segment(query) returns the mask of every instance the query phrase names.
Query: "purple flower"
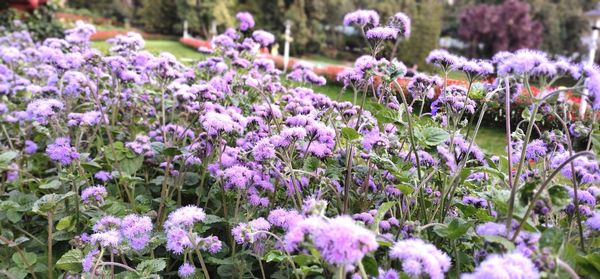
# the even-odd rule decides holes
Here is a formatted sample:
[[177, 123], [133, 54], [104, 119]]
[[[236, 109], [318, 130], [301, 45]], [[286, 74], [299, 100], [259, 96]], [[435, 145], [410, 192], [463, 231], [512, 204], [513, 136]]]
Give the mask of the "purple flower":
[[356, 11], [349, 13], [344, 16], [343, 23], [344, 26], [357, 25], [364, 27], [368, 24], [375, 26], [379, 25], [379, 20], [380, 18], [377, 12], [373, 10], [356, 10]]
[[232, 187], [239, 189], [246, 189], [252, 178], [252, 174], [253, 174], [251, 170], [244, 166], [238, 165], [234, 165], [234, 166], [227, 168], [224, 173], [225, 178], [226, 182], [226, 188], [228, 189]]
[[241, 31], [245, 31], [251, 29], [255, 26], [255, 22], [252, 15], [248, 12], [240, 12], [236, 14], [236, 18], [239, 22], [239, 28]]
[[[498, 63], [498, 75], [505, 76], [509, 74], [522, 75], [529, 74], [536, 75], [543, 74], [542, 68], [549, 63], [547, 56], [544, 52], [533, 50], [524, 49], [516, 52], [512, 55], [506, 55], [497, 59]], [[555, 74], [556, 70], [554, 70]]]
[[189, 206], [182, 207], [170, 213], [165, 223], [165, 227], [183, 226], [187, 227], [191, 226], [195, 223], [200, 222], [206, 217], [206, 215], [203, 209], [192, 205], [187, 205]]
[[47, 124], [49, 118], [51, 118], [61, 111], [62, 111], [64, 107], [63, 103], [58, 100], [54, 99], [37, 99], [28, 104], [26, 111], [29, 116], [36, 121], [42, 124]]
[[376, 40], [395, 40], [398, 36], [399, 31], [397, 29], [390, 27], [382, 27], [378, 26], [368, 30], [366, 33], [366, 37], [369, 39]]
[[267, 231], [271, 228], [271, 224], [264, 218], [260, 217], [251, 221], [247, 223], [241, 223], [232, 229], [231, 232], [235, 240], [239, 244], [251, 244], [258, 240], [268, 236], [260, 231]]
[[257, 30], [253, 32], [252, 37], [253, 39], [263, 47], [266, 47], [275, 42], [275, 38], [273, 34], [270, 33], [263, 30]]
[[426, 62], [433, 65], [441, 68], [445, 71], [449, 70], [455, 65], [459, 62], [459, 58], [445, 50], [441, 49], [437, 49], [430, 52], [426, 59]]
[[68, 165], [74, 160], [79, 159], [80, 155], [75, 148], [70, 146], [70, 139], [62, 137], [64, 138], [59, 138], [55, 139], [54, 143], [47, 145], [46, 152], [50, 159], [58, 162], [64, 165]]
[[187, 278], [192, 276], [195, 272], [195, 267], [190, 264], [187, 262], [186, 262], [180, 266], [178, 270], [178, 275], [182, 278]]
[[392, 259], [397, 259], [402, 261], [402, 268], [405, 273], [414, 278], [420, 277], [423, 273], [428, 275], [432, 279], [439, 279], [444, 278], [444, 273], [450, 269], [451, 263], [450, 257], [445, 253], [437, 249], [434, 245], [427, 243], [420, 239], [408, 239], [397, 242], [390, 250], [389, 254]]
[[109, 181], [109, 180], [113, 178], [111, 174], [112, 173], [110, 173], [106, 171], [99, 171], [94, 175], [94, 179], [95, 178], [103, 182]]
[[257, 142], [252, 151], [252, 152], [254, 159], [260, 162], [271, 159], [275, 158], [275, 149], [274, 151], [275, 145], [271, 144], [268, 138], [264, 138]]
[[210, 236], [203, 238], [199, 238], [198, 241], [199, 248], [204, 251], [207, 251], [213, 254], [218, 252], [220, 251], [222, 247], [222, 243], [218, 238], [217, 236]]
[[594, 212], [591, 217], [588, 218], [585, 222], [586, 225], [592, 229], [598, 231], [600, 231], [600, 215], [598, 212]]
[[537, 268], [531, 260], [522, 254], [513, 252], [509, 254], [499, 255], [495, 254], [487, 257], [486, 260], [477, 267], [474, 272], [469, 274], [465, 273], [461, 275], [461, 279], [479, 279], [486, 278], [529, 279], [535, 279], [539, 278], [539, 274]]
[[439, 97], [440, 103], [445, 104], [449, 107], [452, 113], [457, 114], [463, 111], [473, 114], [475, 111], [476, 103], [472, 99], [468, 98], [467, 93], [467, 89], [461, 86], [456, 85], [452, 85], [447, 87], [444, 93]]
[[92, 204], [101, 205], [104, 203], [104, 199], [106, 198], [108, 194], [106, 189], [104, 186], [99, 185], [95, 186], [88, 187], [82, 191], [81, 196], [81, 198], [84, 204]]
[[32, 141], [28, 140], [26, 140], [25, 143], [24, 151], [25, 153], [30, 155], [34, 153], [38, 150], [38, 147], [36, 143]]
[[479, 208], [487, 208], [487, 200], [483, 198], [476, 197], [470, 196], [464, 196], [463, 199], [463, 203], [465, 204], [469, 204]]
[[96, 259], [94, 258], [99, 255], [100, 251], [96, 248], [88, 252], [85, 256], [82, 262], [83, 271], [89, 273], [93, 267], [93, 264], [94, 266]]
[[150, 236], [153, 226], [150, 217], [146, 216], [140, 216], [133, 214], [124, 217], [122, 220], [120, 229], [121, 233], [127, 241], [130, 247], [138, 251], [144, 249], [150, 240]]
[[411, 21], [409, 17], [405, 14], [401, 12], [398, 12], [390, 18], [388, 22], [388, 26], [392, 27], [399, 31], [399, 35], [406, 38], [410, 37], [411, 31]]
[[119, 244], [121, 240], [121, 236], [118, 230], [114, 229], [112, 229], [105, 231], [97, 232], [91, 235], [90, 236], [90, 241], [92, 244], [96, 244], [102, 246], [100, 247], [112, 248], [116, 248]]
[[319, 217], [308, 218], [298, 224], [289, 230], [284, 239], [286, 245], [286, 249], [291, 252], [298, 249], [297, 246], [307, 233], [315, 248], [320, 252], [324, 260], [333, 265], [342, 266], [346, 266], [354, 264], [358, 262], [368, 253], [376, 250], [378, 245], [373, 232], [358, 225], [349, 216], [339, 216], [326, 221]]
[[295, 226], [296, 224], [304, 219], [302, 215], [299, 214], [296, 210], [274, 209], [269, 214], [267, 219], [269, 223], [275, 226], [281, 227], [286, 230], [287, 230], [291, 227]]

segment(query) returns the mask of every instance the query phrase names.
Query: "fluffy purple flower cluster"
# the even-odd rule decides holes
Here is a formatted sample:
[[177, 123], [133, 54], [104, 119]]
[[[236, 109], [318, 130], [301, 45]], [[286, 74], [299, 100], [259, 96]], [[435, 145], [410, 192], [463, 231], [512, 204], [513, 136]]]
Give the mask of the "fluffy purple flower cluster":
[[426, 243], [420, 239], [406, 239], [398, 242], [390, 249], [389, 256], [393, 259], [397, 259], [402, 261], [402, 270], [413, 278], [418, 278], [424, 275], [426, 275], [433, 279], [439, 279], [444, 278], [444, 274], [451, 268], [451, 258], [443, 252], [438, 250], [434, 245]]
[[528, 258], [519, 253], [508, 253], [510, 254], [498, 255], [495, 254], [490, 256], [476, 268], [474, 272], [470, 274], [462, 274], [461, 279], [499, 278], [537, 279], [540, 275], [534, 263]]
[[325, 260], [332, 265], [341, 266], [346, 266], [356, 264], [368, 253], [376, 250], [378, 246], [374, 233], [358, 225], [350, 217], [344, 216], [339, 216], [326, 221], [321, 217], [313, 216], [299, 222], [288, 231], [284, 238], [285, 247], [287, 251], [292, 252], [298, 250], [305, 237], [307, 237]]
[[103, 217], [96, 222], [93, 227], [94, 233], [89, 236], [90, 242], [93, 245], [98, 245], [104, 248], [119, 249], [126, 248], [138, 251], [145, 249], [150, 240], [153, 227], [150, 217], [131, 214], [122, 218], [118, 218], [110, 215]]
[[81, 198], [84, 204], [90, 204], [101, 205], [104, 203], [104, 199], [106, 198], [108, 194], [106, 189], [105, 187], [100, 185], [98, 185], [94, 186], [88, 187], [83, 190], [81, 194]]
[[68, 165], [74, 160], [79, 159], [80, 155], [75, 148], [71, 146], [71, 141], [67, 138], [62, 137], [56, 139], [53, 143], [48, 145], [46, 149], [46, 153], [50, 159], [58, 162], [63, 165]]

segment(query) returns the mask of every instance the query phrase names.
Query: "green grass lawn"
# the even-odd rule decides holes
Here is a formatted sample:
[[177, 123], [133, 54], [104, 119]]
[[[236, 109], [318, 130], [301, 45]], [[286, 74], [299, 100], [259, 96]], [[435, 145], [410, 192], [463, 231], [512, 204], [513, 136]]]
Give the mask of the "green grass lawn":
[[[189, 62], [189, 61], [201, 59], [206, 56], [189, 47], [184, 45], [177, 41], [163, 40], [145, 40], [145, 49], [152, 53], [156, 55], [162, 52], [169, 52], [184, 62]], [[96, 41], [92, 43], [92, 47], [96, 48], [100, 50], [105, 53], [108, 53], [110, 46], [109, 44], [103, 41]]]

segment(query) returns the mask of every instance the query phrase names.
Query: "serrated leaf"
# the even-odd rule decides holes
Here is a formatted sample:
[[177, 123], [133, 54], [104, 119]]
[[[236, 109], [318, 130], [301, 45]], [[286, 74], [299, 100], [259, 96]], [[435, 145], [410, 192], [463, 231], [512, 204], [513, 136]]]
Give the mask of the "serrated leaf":
[[397, 201], [389, 201], [380, 205], [374, 217], [373, 223], [371, 225], [371, 229], [377, 231], [378, 231], [380, 222], [388, 211], [395, 205], [397, 204]]
[[394, 186], [399, 190], [406, 196], [410, 195], [410, 194], [414, 193], [414, 190], [411, 185], [407, 184], [398, 184]]
[[369, 275], [375, 277], [379, 276], [378, 264], [374, 257], [370, 256], [364, 256], [361, 262], [367, 275]]
[[547, 228], [542, 234], [539, 241], [540, 248], [548, 247], [552, 249], [554, 252], [558, 252], [563, 243], [564, 237], [563, 233], [558, 229], [554, 228]]
[[37, 261], [37, 256], [35, 253], [29, 252], [25, 252], [21, 253], [14, 253], [11, 258], [14, 263], [18, 266], [22, 268], [27, 268], [34, 265]]
[[59, 231], [67, 229], [72, 225], [73, 216], [67, 216], [65, 217], [60, 219], [57, 225], [56, 226], [56, 230], [60, 230]]
[[427, 127], [421, 131], [421, 135], [425, 144], [431, 146], [436, 146], [442, 143], [449, 138], [449, 136], [448, 132], [440, 128], [436, 127]]
[[137, 265], [136, 270], [141, 273], [141, 274], [146, 275], [154, 274], [163, 270], [166, 268], [166, 261], [163, 259], [158, 259], [145, 260], [141, 262], [141, 263]]
[[498, 236], [493, 236], [485, 235], [483, 236], [482, 236], [487, 242], [500, 244], [501, 245], [508, 251], [511, 251], [515, 249], [515, 247], [514, 243], [504, 237]]
[[62, 183], [58, 180], [53, 180], [39, 186], [40, 189], [50, 189], [55, 190], [60, 188], [61, 184]]
[[12, 160], [18, 156], [18, 152], [10, 150], [8, 151], [6, 151], [0, 154], [0, 163], [9, 164]]
[[56, 268], [75, 273], [82, 272], [82, 261], [84, 256], [82, 251], [78, 249], [72, 249], [61, 256], [61, 257], [56, 263]]
[[360, 138], [360, 134], [354, 129], [349, 127], [343, 127], [341, 130], [342, 137], [347, 140], [351, 141]]

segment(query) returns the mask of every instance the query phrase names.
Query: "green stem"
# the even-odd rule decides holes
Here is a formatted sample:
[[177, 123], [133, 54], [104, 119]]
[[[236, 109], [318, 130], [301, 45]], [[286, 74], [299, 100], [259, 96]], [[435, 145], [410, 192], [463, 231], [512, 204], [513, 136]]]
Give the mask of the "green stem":
[[47, 213], [48, 223], [47, 250], [47, 268], [48, 278], [51, 279], [53, 278], [53, 272], [52, 245], [53, 225], [53, 221], [54, 213], [51, 211]]

